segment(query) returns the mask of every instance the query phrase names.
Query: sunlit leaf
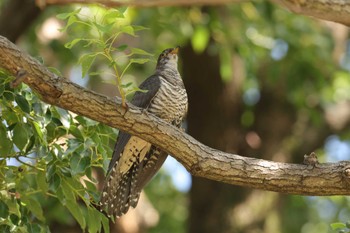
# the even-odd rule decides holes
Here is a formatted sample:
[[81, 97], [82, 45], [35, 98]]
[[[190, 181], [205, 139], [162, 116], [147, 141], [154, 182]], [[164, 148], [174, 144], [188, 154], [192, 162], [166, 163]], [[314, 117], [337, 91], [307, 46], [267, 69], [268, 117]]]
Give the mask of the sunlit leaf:
[[79, 62], [82, 66], [82, 77], [85, 77], [94, 61], [96, 57], [96, 54], [86, 54], [81, 57], [80, 56]]
[[77, 15], [81, 10], [81, 8], [78, 9], [72, 12], [66, 13], [64, 13], [56, 15], [57, 18], [62, 20], [66, 20], [68, 19], [66, 26], [62, 29], [59, 30], [62, 32], [63, 32], [67, 30], [72, 24], [78, 21]]
[[153, 56], [153, 54], [149, 53], [144, 50], [137, 48], [131, 48], [131, 52], [134, 54], [142, 55]]
[[121, 52], [126, 50], [128, 47], [128, 45], [124, 44], [122, 45], [121, 45], [115, 48], [116, 50]]
[[143, 30], [148, 30], [149, 28], [143, 26], [137, 25], [132, 25], [133, 28], [135, 32]]
[[56, 17], [59, 19], [64, 20], [70, 17], [78, 14], [81, 10], [81, 8], [76, 9], [75, 11], [66, 13], [57, 14]]
[[135, 32], [133, 27], [129, 25], [127, 25], [120, 28], [121, 33], [122, 32], [130, 35], [135, 36]]
[[43, 143], [45, 142], [44, 137], [43, 131], [40, 126], [38, 122], [32, 121], [31, 122], [34, 127], [35, 131], [34, 131], [38, 137], [41, 142]]
[[331, 228], [333, 229], [331, 230], [337, 230], [346, 228], [346, 224], [341, 222], [338, 222], [330, 224]]
[[110, 21], [114, 21], [118, 18], [124, 18], [124, 14], [118, 10], [116, 9], [110, 9], [104, 16], [105, 20], [107, 21], [112, 20]]
[[122, 86], [121, 84], [122, 88], [126, 88], [130, 87], [133, 83], [134, 82], [130, 82], [126, 84], [122, 84]]
[[64, 45], [66, 48], [71, 49], [74, 45], [83, 40], [85, 39], [82, 38], [77, 38], [69, 42]]
[[106, 33], [110, 32], [115, 23], [115, 22], [110, 23], [105, 25], [100, 24], [96, 22], [93, 23], [97, 29], [101, 32]]
[[130, 63], [134, 63], [141, 64], [147, 63], [149, 60], [150, 59], [140, 58], [132, 58], [131, 60], [130, 58]]
[[70, 16], [65, 27], [61, 29], [58, 30], [62, 32], [63, 32], [67, 30], [70, 26], [78, 21], [78, 19], [75, 15], [71, 15], [73, 16]]

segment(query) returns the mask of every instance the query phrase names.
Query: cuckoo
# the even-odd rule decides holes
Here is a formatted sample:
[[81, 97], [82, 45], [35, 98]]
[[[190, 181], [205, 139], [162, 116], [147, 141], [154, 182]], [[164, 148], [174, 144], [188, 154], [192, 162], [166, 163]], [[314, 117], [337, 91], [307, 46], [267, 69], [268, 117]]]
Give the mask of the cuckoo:
[[[107, 173], [106, 179], [102, 193], [100, 205], [102, 210], [106, 212], [109, 216], [119, 217], [124, 214], [129, 210], [130, 206], [135, 208], [138, 202], [141, 190], [160, 168], [167, 156], [167, 153], [148, 142], [138, 137], [124, 132], [120, 132], [115, 146], [114, 151]], [[179, 47], [164, 50], [160, 55], [157, 62], [155, 73], [144, 81], [139, 88], [148, 92], [136, 92], [131, 102], [134, 105], [144, 109], [148, 112], [172, 124], [177, 127], [181, 127], [181, 123], [187, 112], [188, 105], [187, 94], [182, 80], [177, 68], [178, 54]]]

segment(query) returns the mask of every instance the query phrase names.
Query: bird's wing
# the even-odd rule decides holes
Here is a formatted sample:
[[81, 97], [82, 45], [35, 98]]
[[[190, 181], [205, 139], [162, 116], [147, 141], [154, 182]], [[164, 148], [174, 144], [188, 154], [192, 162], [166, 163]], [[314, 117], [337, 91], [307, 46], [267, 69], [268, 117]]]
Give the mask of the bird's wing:
[[[142, 83], [140, 84], [139, 88], [143, 90], [147, 90], [147, 92], [139, 92], [141, 91], [136, 92], [131, 102], [134, 105], [141, 108], [147, 109], [152, 100], [158, 91], [160, 87], [161, 82], [158, 75], [153, 75], [148, 78]], [[114, 166], [117, 161], [119, 161], [121, 153], [122, 153], [126, 145], [130, 139], [131, 135], [127, 133], [120, 131], [119, 134], [118, 139], [115, 145], [114, 151], [109, 165], [108, 172], [109, 173]]]
[[[124, 132], [120, 132], [108, 170], [108, 180], [105, 185], [101, 200], [102, 206], [106, 210], [109, 215], [120, 216], [125, 213], [126, 213], [130, 206], [135, 207], [138, 201], [141, 189], [150, 178], [154, 175], [166, 158], [166, 154], [160, 153], [153, 154], [153, 146], [149, 143], [137, 137]], [[146, 92], [136, 92], [131, 102], [132, 104], [141, 108], [147, 109], [155, 96], [159, 90], [161, 82], [159, 76], [153, 75], [144, 81], [139, 87], [140, 89], [148, 91]], [[139, 182], [140, 176], [146, 176], [141, 179]]]
[[160, 77], [156, 75], [152, 75], [143, 82], [139, 87], [142, 90], [147, 90], [147, 92], [139, 92], [141, 91], [136, 92], [131, 102], [134, 105], [141, 108], [148, 108], [149, 105], [156, 94], [160, 88], [161, 82]]

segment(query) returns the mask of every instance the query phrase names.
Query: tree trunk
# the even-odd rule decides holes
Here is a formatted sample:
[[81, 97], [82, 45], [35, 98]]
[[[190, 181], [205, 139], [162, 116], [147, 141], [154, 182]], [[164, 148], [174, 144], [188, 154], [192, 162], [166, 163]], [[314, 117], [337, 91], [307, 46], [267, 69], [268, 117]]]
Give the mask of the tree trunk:
[[[207, 50], [201, 54], [196, 54], [190, 46], [186, 46], [182, 51], [183, 56], [182, 58], [184, 66], [183, 75], [189, 98], [189, 111], [187, 119], [188, 125], [188, 133], [200, 141], [214, 148], [227, 151], [234, 152], [246, 147], [246, 143], [242, 139], [239, 126], [242, 107], [238, 97], [239, 93], [239, 88], [234, 87], [234, 81], [225, 84], [221, 79], [220, 72], [219, 60], [218, 56], [210, 56]], [[189, 232], [193, 233], [232, 232], [230, 220], [228, 212], [235, 204], [241, 201], [245, 193], [246, 189], [235, 186], [231, 186], [202, 178], [192, 177], [192, 187], [190, 193], [190, 205]]]

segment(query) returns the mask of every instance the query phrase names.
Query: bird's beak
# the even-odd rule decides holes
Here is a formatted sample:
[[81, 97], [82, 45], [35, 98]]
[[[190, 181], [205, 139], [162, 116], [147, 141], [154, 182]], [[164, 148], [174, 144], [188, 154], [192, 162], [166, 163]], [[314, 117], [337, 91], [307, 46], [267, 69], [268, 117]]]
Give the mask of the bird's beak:
[[178, 54], [179, 48], [180, 48], [178, 45], [177, 47], [173, 49], [170, 53], [173, 54]]

